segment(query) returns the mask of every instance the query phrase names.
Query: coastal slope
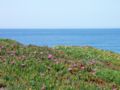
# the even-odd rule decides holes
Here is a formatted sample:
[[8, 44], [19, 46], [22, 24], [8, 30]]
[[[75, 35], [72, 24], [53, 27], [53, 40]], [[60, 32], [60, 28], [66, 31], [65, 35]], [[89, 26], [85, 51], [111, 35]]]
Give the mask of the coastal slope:
[[32, 45], [24, 45], [13, 40], [5, 39], [0, 39], [0, 89], [7, 90], [119, 90], [120, 88], [120, 54], [114, 53], [114, 52], [97, 49], [93, 47], [87, 46], [82, 47], [76, 46], [57, 46], [52, 48], [48, 47], [44, 47]]

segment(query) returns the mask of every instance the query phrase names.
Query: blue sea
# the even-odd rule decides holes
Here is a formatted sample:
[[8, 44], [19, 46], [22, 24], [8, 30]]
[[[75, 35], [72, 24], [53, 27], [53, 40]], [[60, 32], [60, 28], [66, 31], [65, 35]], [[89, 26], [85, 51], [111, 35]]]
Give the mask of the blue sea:
[[51, 47], [59, 45], [77, 46], [91, 46], [102, 49], [109, 50], [115, 52], [119, 52], [120, 54], [120, 29], [0, 29], [0, 38], [6, 38], [16, 40], [26, 45], [31, 44], [41, 46], [47, 46]]

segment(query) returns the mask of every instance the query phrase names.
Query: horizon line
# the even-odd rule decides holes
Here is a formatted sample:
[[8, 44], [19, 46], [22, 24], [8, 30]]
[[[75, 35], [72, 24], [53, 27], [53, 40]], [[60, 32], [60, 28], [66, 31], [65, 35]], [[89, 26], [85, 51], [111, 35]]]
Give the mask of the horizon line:
[[120, 28], [0, 28], [1, 29], [120, 29]]

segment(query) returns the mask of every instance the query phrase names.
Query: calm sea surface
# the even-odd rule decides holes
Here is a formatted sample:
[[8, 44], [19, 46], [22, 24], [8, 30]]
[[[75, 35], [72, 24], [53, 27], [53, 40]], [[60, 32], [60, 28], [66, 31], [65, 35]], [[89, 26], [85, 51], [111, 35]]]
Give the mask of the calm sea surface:
[[30, 44], [38, 45], [43, 46], [50, 46], [62, 45], [83, 46], [90, 45], [88, 46], [93, 46], [97, 48], [108, 50], [114, 51], [115, 52], [119, 52], [120, 54], [120, 29], [0, 29], [0, 38], [6, 38], [16, 40], [22, 43], [27, 45]]

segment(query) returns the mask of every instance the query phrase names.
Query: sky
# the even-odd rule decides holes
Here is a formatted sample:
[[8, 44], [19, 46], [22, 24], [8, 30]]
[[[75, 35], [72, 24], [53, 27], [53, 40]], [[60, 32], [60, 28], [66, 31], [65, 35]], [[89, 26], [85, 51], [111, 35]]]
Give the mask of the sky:
[[120, 28], [120, 0], [0, 0], [0, 28]]

